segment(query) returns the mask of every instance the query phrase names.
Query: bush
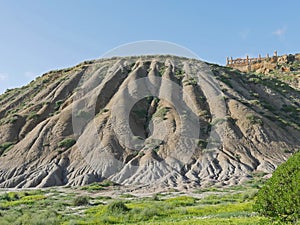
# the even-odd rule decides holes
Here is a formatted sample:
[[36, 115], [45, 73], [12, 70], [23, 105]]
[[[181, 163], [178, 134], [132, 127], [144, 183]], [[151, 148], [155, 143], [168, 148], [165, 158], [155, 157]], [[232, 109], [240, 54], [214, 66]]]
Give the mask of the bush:
[[170, 110], [170, 108], [166, 107], [165, 107], [158, 109], [153, 115], [153, 117], [158, 117], [162, 119], [164, 119], [167, 114]]
[[76, 206], [88, 205], [89, 204], [88, 197], [84, 196], [80, 196], [76, 198], [75, 198], [73, 202], [73, 205]]
[[116, 185], [113, 181], [107, 180], [105, 180], [100, 183], [96, 182], [92, 183], [87, 186], [82, 187], [81, 189], [83, 190], [92, 191], [96, 191], [103, 190], [107, 187], [111, 186], [115, 186]]
[[124, 213], [130, 210], [129, 209], [124, 203], [125, 202], [119, 201], [115, 201], [111, 203], [107, 206], [107, 211], [109, 214], [113, 214]]
[[58, 147], [61, 147], [67, 149], [73, 146], [76, 142], [76, 140], [69, 138], [67, 138], [65, 139], [60, 142], [59, 141]]
[[0, 195], [0, 200], [10, 201], [10, 195], [9, 197], [8, 193], [3, 193], [5, 194]]
[[12, 142], [6, 142], [2, 144], [0, 144], [0, 157], [6, 150], [10, 150], [8, 149], [14, 145], [14, 143]]
[[14, 192], [8, 192], [10, 193], [5, 193], [1, 195], [0, 196], [0, 200], [10, 201], [14, 201], [19, 199], [20, 198], [18, 194]]
[[261, 119], [258, 117], [252, 114], [248, 115], [246, 117], [250, 123], [250, 124], [254, 125], [255, 124], [263, 125], [263, 123], [262, 119]]
[[194, 197], [186, 196], [180, 196], [172, 198], [166, 200], [165, 202], [167, 202], [174, 206], [178, 207], [181, 206], [191, 206], [195, 204], [196, 203], [196, 199]]
[[277, 168], [273, 174], [273, 175], [259, 191], [257, 197], [254, 208], [261, 214], [266, 216], [275, 217], [282, 221], [288, 221], [296, 223], [299, 219], [300, 211], [300, 188], [299, 184], [300, 174], [300, 152], [297, 152], [284, 163]]
[[63, 100], [59, 100], [55, 102], [55, 105], [54, 109], [55, 111], [59, 110], [60, 107], [64, 101]]
[[33, 118], [33, 120], [38, 118], [39, 116], [36, 112], [32, 112], [27, 116], [26, 120], [29, 121], [27, 120], [32, 120]]
[[102, 187], [107, 187], [116, 185], [113, 181], [107, 180], [102, 181], [100, 184]]
[[81, 189], [83, 190], [92, 191], [90, 192], [94, 191], [98, 191], [103, 190], [105, 189], [97, 183], [92, 183], [94, 184], [91, 184], [87, 186], [82, 187]]

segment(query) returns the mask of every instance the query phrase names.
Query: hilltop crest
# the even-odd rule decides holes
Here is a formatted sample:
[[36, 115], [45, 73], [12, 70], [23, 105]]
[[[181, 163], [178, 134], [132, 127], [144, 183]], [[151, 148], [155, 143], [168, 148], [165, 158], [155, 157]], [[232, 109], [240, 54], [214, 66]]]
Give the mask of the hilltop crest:
[[234, 59], [231, 57], [226, 59], [226, 66], [237, 69], [243, 72], [254, 72], [258, 74], [262, 74], [271, 76], [276, 78], [282, 81], [287, 83], [295, 88], [300, 89], [300, 54], [286, 54], [279, 56], [277, 55], [277, 51], [275, 51], [273, 56], [270, 57], [268, 53], [265, 58], [260, 55], [256, 58], [251, 58], [247, 55], [246, 58], [238, 58]]

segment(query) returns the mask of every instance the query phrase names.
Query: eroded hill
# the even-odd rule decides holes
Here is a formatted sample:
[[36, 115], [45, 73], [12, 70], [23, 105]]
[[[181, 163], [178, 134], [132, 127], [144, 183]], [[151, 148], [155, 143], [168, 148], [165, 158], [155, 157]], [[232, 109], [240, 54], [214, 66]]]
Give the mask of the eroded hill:
[[146, 56], [105, 59], [85, 62], [72, 68], [47, 73], [21, 88], [6, 91], [0, 98], [0, 187], [42, 187], [62, 185], [82, 185], [107, 179], [123, 185], [133, 185], [160, 188], [170, 187], [185, 188], [214, 184], [225, 185], [236, 184], [248, 179], [257, 171], [270, 173], [300, 147], [299, 92], [280, 80], [248, 73], [242, 73], [233, 69], [204, 63], [197, 60], [170, 56]]

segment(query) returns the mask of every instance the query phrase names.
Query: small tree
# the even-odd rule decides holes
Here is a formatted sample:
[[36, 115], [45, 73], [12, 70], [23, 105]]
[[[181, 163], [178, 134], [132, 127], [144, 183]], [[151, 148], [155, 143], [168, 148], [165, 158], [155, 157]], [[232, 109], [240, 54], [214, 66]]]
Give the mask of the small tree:
[[300, 211], [300, 187], [299, 183], [300, 179], [300, 152], [297, 152], [284, 163], [277, 168], [270, 179], [266, 183], [263, 187], [259, 190], [254, 208], [261, 214], [266, 216], [275, 217], [283, 221], [288, 221], [297, 223], [299, 219]]

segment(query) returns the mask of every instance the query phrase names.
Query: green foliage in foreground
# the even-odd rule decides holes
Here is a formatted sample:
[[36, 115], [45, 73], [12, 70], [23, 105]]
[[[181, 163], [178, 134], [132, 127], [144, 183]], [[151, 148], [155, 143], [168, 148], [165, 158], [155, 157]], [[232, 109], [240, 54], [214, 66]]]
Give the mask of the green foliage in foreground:
[[282, 221], [288, 221], [296, 223], [299, 221], [300, 211], [300, 187], [299, 183], [300, 179], [300, 152], [297, 152], [284, 163], [277, 168], [270, 179], [266, 183], [261, 189], [258, 194], [255, 206], [256, 210], [263, 215], [268, 216], [275, 217]]
[[211, 198], [210, 195], [201, 199], [189, 196], [165, 197], [159, 200], [156, 198], [147, 198], [113, 202], [107, 205], [99, 205], [89, 208], [86, 212], [86, 216], [79, 220], [74, 220], [67, 224], [146, 224], [144, 223], [151, 224], [272, 224], [269, 219], [257, 215], [252, 211], [253, 200], [254, 196], [250, 197], [248, 193], [236, 193], [234, 194], [225, 192], [224, 194], [219, 195], [214, 195], [214, 197], [218, 203], [214, 202], [214, 205], [207, 205]]
[[[257, 191], [257, 187], [253, 187], [253, 183], [250, 183], [243, 187], [219, 188], [213, 188], [202, 190], [192, 195], [188, 195], [178, 192], [157, 193], [156, 195], [145, 197], [140, 197], [127, 193], [114, 198], [107, 196], [101, 196], [101, 191], [96, 191], [82, 190], [82, 188], [64, 188], [14, 192], [4, 192], [0, 193], [0, 225], [12, 224], [15, 225], [51, 225], [61, 224], [65, 225], [86, 224], [150, 224], [217, 224], [275, 224], [269, 218], [259, 215], [253, 211], [253, 206]], [[118, 190], [119, 187], [109, 181], [105, 181], [99, 184], [108, 188]]]

